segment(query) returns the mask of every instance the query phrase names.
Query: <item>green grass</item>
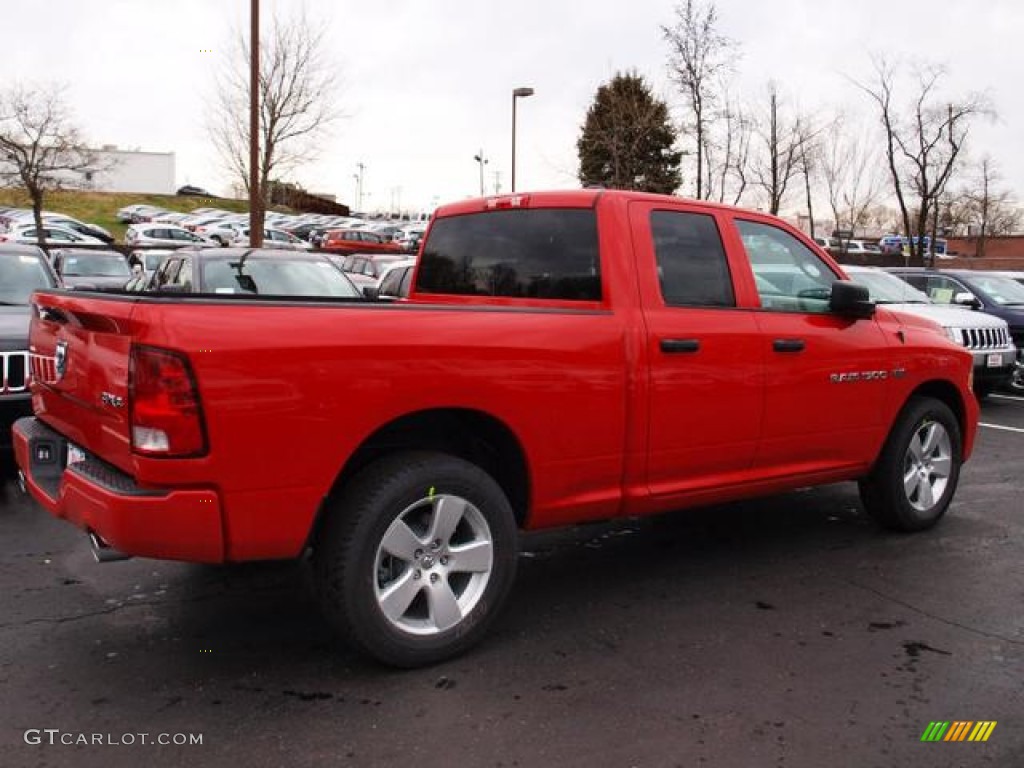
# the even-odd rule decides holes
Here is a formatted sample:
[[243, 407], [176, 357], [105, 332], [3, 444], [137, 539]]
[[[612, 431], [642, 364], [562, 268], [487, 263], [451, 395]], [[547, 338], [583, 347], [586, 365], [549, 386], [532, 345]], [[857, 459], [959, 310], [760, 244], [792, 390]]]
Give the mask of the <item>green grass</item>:
[[[248, 211], [248, 201], [186, 196], [126, 193], [110, 193], [66, 190], [48, 193], [44, 199], [44, 210], [65, 214], [85, 222], [97, 224], [111, 232], [118, 242], [122, 242], [127, 225], [116, 220], [116, 211], [125, 206], [135, 204], [146, 204], [158, 206], [174, 212], [188, 212], [199, 207], [214, 207], [237, 212]], [[21, 189], [0, 189], [0, 205], [31, 207], [28, 195]]]

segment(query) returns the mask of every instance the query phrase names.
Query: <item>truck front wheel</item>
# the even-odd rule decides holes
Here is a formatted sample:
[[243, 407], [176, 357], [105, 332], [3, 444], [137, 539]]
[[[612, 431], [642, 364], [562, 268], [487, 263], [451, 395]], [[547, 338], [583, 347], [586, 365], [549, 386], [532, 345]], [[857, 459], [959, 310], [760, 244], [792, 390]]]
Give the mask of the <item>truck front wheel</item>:
[[943, 516], [953, 497], [957, 486], [962, 459], [961, 433], [956, 417], [945, 403], [930, 397], [915, 397], [910, 400], [900, 414], [870, 475], [860, 482], [860, 495], [866, 511], [886, 528], [907, 532], [923, 530], [932, 526]]
[[314, 551], [315, 572], [322, 606], [329, 620], [355, 647], [385, 663], [405, 668], [435, 663], [461, 653], [480, 640], [499, 611], [514, 578], [517, 555], [517, 533], [513, 512], [503, 491], [480, 467], [450, 455], [430, 452], [407, 452], [382, 459], [361, 471], [332, 504]]

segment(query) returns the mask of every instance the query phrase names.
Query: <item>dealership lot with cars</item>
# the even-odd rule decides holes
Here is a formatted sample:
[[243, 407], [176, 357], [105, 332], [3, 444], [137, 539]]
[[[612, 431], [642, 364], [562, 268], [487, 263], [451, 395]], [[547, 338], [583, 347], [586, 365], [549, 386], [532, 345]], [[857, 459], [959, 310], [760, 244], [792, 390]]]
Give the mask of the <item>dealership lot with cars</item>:
[[[1015, 607], [1024, 585], [1019, 569], [1023, 526], [1014, 507], [1024, 439], [1024, 398], [994, 390], [982, 405], [977, 441], [950, 511], [937, 527], [911, 538], [883, 531], [851, 484], [815, 487], [755, 501], [520, 535], [518, 575], [507, 615], [496, 622], [492, 640], [460, 657], [405, 673], [387, 672], [332, 633], [316, 611], [317, 580], [310, 562], [203, 565], [141, 559], [125, 561], [110, 546], [96, 545], [96, 558], [114, 561], [99, 567], [73, 527], [53, 520], [21, 494], [9, 454], [0, 455], [0, 535], [9, 545], [0, 558], [1, 668], [12, 694], [25, 701], [0, 738], [16, 745], [18, 763], [47, 758], [55, 765], [109, 765], [110, 757], [76, 741], [43, 745], [28, 736], [51, 727], [68, 734], [117, 733], [121, 750], [141, 749], [139, 734], [199, 734], [203, 744], [162, 744], [161, 762], [215, 762], [305, 765], [390, 765], [411, 754], [420, 765], [786, 764], [943, 765], [946, 756], [921, 738], [936, 720], [984, 720], [997, 726], [976, 753], [993, 762], [1011, 761], [1024, 750], [1024, 730], [1013, 718], [1022, 709], [1023, 621]], [[310, 287], [270, 288], [311, 270], [332, 275], [350, 299], [357, 293], [325, 255], [215, 248], [168, 252], [156, 272], [165, 292], [312, 294]], [[751, 284], [763, 306], [823, 308], [828, 288], [819, 264], [780, 260], [778, 234], [746, 221], [739, 227], [745, 248], [757, 255]], [[920, 310], [888, 303], [869, 286], [880, 324], [893, 323], [888, 311], [935, 316], [947, 338], [972, 351], [977, 384], [979, 360], [970, 331], [986, 344], [1006, 346], [1006, 325], [964, 309]], [[902, 486], [911, 505], [929, 507], [925, 493], [942, 495], [946, 474], [905, 475], [916, 444], [911, 440], [904, 459]], [[132, 358], [135, 377], [174, 378], [176, 409], [188, 387], [166, 354], [159, 359]], [[416, 261], [380, 255], [397, 276], [365, 296], [405, 297]], [[39, 310], [95, 318], [98, 297], [67, 295]], [[689, 230], [655, 218], [660, 250], [694, 242]], [[934, 409], [921, 425], [921, 448], [939, 468], [949, 456], [927, 433], [942, 416]], [[655, 288], [679, 303], [688, 281], [667, 267]], [[927, 348], [935, 331], [906, 319], [900, 332]], [[368, 279], [370, 259], [329, 254]], [[168, 417], [163, 401], [152, 396], [140, 406], [156, 420]], [[254, 405], [235, 395], [228, 411], [243, 422]], [[95, 464], [88, 470], [100, 484], [122, 477]], [[156, 427], [143, 435], [146, 451], [161, 451]], [[471, 546], [479, 521], [467, 513], [464, 535]], [[443, 731], [446, 750], [421, 753]], [[54, 261], [64, 274], [77, 255], [71, 252]], [[102, 341], [104, 365], [110, 368], [115, 345]], [[120, 297], [104, 312], [117, 327]], [[419, 629], [423, 620], [411, 612], [399, 619]], [[447, 249], [460, 245], [448, 231]], [[385, 557], [377, 571], [394, 570]]]
[[[430, 668], [399, 673], [382, 669], [340, 645], [317, 613], [303, 566], [270, 564], [221, 568], [144, 560], [96, 565], [77, 531], [35, 508], [17, 489], [9, 455], [0, 453], [0, 634], [0, 662], [7, 701], [17, 701], [0, 728], [8, 764], [86, 767], [156, 759], [161, 764], [393, 765], [411, 754], [423, 768], [457, 765], [852, 765], [905, 766], [1017, 765], [1024, 750], [1024, 619], [1019, 606], [1024, 587], [1024, 519], [1020, 516], [1019, 479], [1024, 471], [1024, 401], [996, 394], [983, 405], [976, 455], [964, 468], [959, 495], [942, 525], [912, 537], [883, 533], [867, 519], [852, 487], [836, 486], [646, 520], [583, 527], [525, 538], [513, 600], [489, 643], [465, 657]], [[202, 733], [203, 746], [54, 746], [26, 744], [25, 731], [56, 727], [67, 733]], [[996, 721], [985, 744], [921, 743], [923, 731], [937, 721]]]

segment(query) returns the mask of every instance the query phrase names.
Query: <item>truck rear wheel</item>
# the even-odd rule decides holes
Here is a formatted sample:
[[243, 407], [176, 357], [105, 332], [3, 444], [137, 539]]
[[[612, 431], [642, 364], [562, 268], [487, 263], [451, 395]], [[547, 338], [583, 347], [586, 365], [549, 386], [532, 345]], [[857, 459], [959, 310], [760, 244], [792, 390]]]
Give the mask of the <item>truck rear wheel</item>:
[[930, 397], [914, 397], [907, 403], [897, 420], [870, 475], [860, 483], [860, 495], [867, 512], [886, 528], [907, 532], [923, 530], [933, 526], [943, 516], [955, 493], [962, 461], [962, 446], [960, 428], [955, 416], [945, 403]]
[[385, 663], [405, 668], [432, 664], [461, 653], [480, 640], [499, 611], [514, 579], [517, 556], [517, 534], [513, 511], [499, 485], [478, 466], [449, 455], [430, 452], [406, 452], [383, 459], [362, 470], [332, 504], [314, 552], [315, 575], [322, 606], [329, 621], [357, 648]]

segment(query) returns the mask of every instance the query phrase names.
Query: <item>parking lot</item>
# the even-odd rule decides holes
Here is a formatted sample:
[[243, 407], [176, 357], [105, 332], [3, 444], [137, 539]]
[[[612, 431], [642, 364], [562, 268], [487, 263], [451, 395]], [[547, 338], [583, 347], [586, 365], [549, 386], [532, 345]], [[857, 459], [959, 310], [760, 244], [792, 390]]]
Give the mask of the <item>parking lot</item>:
[[[191, 765], [644, 766], [1018, 766], [1024, 764], [1024, 568], [1024, 502], [1024, 399], [996, 396], [983, 406], [976, 454], [965, 470], [951, 515], [932, 532], [909, 536], [882, 533], [862, 514], [854, 485], [842, 485], [653, 519], [527, 536], [511, 604], [486, 642], [467, 656], [433, 668], [408, 672], [387, 671], [336, 645], [307, 593], [304, 568], [292, 563], [220, 568], [142, 560], [96, 565], [81, 534], [37, 509], [17, 491], [10, 454], [0, 453], [0, 681], [3, 687], [2, 764], [49, 766]], [[932, 721], [997, 721], [987, 743], [921, 743], [921, 735]], [[142, 743], [178, 735], [201, 735], [202, 743], [179, 746]], [[97, 733], [117, 744], [59, 744]], [[51, 746], [45, 729], [60, 729]]]

